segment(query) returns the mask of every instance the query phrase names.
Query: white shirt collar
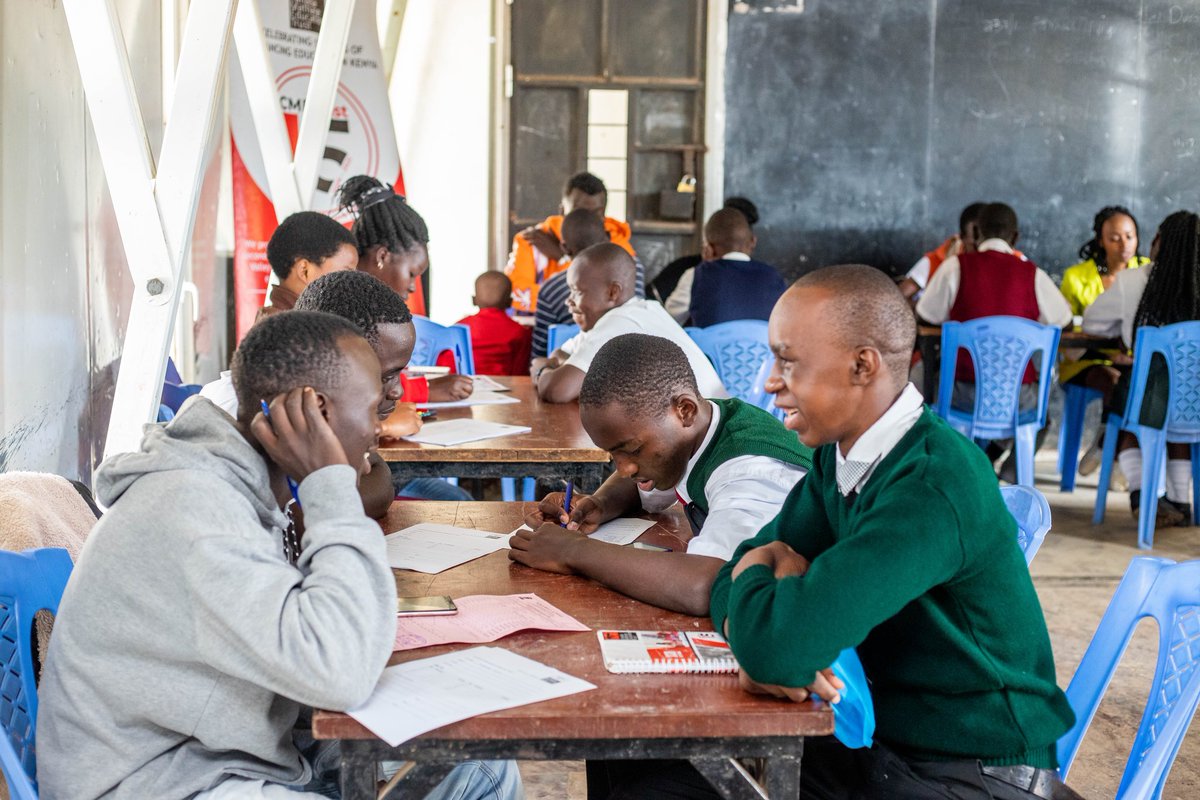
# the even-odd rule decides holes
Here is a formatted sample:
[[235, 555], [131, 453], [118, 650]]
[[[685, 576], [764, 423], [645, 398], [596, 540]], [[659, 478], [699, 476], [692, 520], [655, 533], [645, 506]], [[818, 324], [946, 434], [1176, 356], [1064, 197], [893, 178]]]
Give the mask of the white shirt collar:
[[708, 428], [700, 445], [689, 460], [683, 474], [674, 489], [678, 493], [684, 504], [690, 503], [692, 499], [688, 496], [687, 487], [688, 478], [696, 466], [700, 458], [705, 452], [715, 435], [719, 424], [721, 412], [720, 408], [710, 400], [706, 400], [711, 408], [712, 414]]
[[923, 397], [910, 381], [885, 413], [863, 433], [844, 457], [840, 448], [835, 443], [836, 463], [839, 472], [848, 461], [865, 463], [870, 465], [853, 485], [843, 486], [839, 475], [839, 492], [844, 496], [862, 489], [880, 463], [918, 420], [923, 410]]
[[977, 252], [981, 252], [996, 251], [1009, 254], [1014, 254], [1014, 249], [1008, 242], [1000, 238], [989, 238], [980, 243], [977, 247]]
[[747, 262], [751, 260], [751, 257], [747, 254], [737, 251], [731, 251], [722, 256], [718, 260], [738, 261]]

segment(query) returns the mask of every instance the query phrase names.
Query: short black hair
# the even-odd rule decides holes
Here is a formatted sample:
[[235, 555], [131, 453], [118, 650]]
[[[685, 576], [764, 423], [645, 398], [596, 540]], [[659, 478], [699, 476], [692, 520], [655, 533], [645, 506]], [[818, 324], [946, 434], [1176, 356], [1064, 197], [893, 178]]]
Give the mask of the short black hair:
[[750, 200], [744, 197], [736, 196], [725, 198], [723, 208], [733, 209], [741, 213], [746, 219], [750, 226], [754, 226], [759, 220], [760, 216], [756, 205]]
[[633, 414], [661, 414], [677, 396], [686, 392], [700, 398], [697, 381], [688, 358], [680, 346], [669, 339], [637, 333], [615, 336], [599, 349], [585, 375], [579, 397], [579, 405], [597, 407], [618, 403]]
[[999, 238], [1012, 243], [1018, 232], [1018, 220], [1015, 210], [1006, 204], [998, 202], [993, 202], [985, 205], [980, 211], [976, 219], [981, 241], [992, 238]]
[[301, 211], [288, 216], [276, 229], [267, 244], [266, 255], [273, 271], [282, 280], [286, 279], [296, 261], [302, 258], [317, 264], [336, 253], [343, 244], [357, 245], [351, 232], [335, 220], [321, 213], [310, 211]]
[[590, 172], [585, 171], [574, 174], [565, 182], [563, 190], [563, 197], [567, 197], [573, 191], [577, 190], [589, 196], [595, 196], [601, 194], [606, 194], [606, 187], [602, 180]]
[[388, 286], [368, 273], [352, 270], [331, 273], [314, 280], [303, 290], [294, 306], [294, 310], [321, 312], [332, 314], [352, 322], [362, 330], [364, 336], [373, 347], [378, 344], [378, 326], [385, 324], [403, 324], [412, 322], [412, 315], [404, 300]]
[[428, 245], [429, 235], [425, 220], [407, 202], [404, 196], [396, 194], [393, 188], [370, 176], [358, 175], [347, 179], [338, 190], [339, 205], [354, 215], [355, 221], [351, 230], [361, 257], [369, 248], [380, 244], [393, 253], [407, 252]]
[[981, 212], [987, 204], [983, 202], [974, 202], [965, 207], [960, 214], [959, 221], [959, 233], [963, 236], [967, 235], [970, 224], [978, 224], [978, 218]]
[[310, 386], [319, 391], [338, 386], [347, 373], [347, 363], [338, 346], [339, 340], [347, 336], [362, 337], [362, 331], [350, 321], [332, 314], [312, 311], [291, 311], [267, 316], [251, 328], [234, 353], [231, 365], [232, 378], [239, 405], [239, 418], [248, 422], [260, 408], [260, 399], [269, 401], [277, 395], [301, 387]]

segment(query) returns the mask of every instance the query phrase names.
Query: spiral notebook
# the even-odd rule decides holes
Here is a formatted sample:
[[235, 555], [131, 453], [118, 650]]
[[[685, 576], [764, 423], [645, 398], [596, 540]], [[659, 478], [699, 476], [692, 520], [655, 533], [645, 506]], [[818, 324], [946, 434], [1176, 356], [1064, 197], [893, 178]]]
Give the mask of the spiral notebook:
[[738, 664], [726, 640], [717, 632], [665, 631], [626, 631], [602, 630], [597, 633], [606, 669], [614, 673], [732, 673], [738, 671]]

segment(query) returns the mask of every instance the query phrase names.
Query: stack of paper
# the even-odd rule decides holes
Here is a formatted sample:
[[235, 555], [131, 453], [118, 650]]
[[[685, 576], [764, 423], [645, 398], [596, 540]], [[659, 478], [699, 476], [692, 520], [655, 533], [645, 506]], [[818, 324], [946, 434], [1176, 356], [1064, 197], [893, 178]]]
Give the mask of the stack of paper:
[[435, 574], [483, 556], [507, 546], [508, 535], [430, 523], [421, 523], [386, 536], [389, 566], [396, 569], [408, 569], [431, 574]]
[[435, 422], [424, 425], [418, 433], [401, 438], [417, 443], [445, 446], [453, 446], [469, 442], [531, 432], [531, 427], [503, 424], [468, 418]]
[[458, 614], [446, 616], [399, 617], [394, 650], [405, 650], [447, 643], [476, 643], [491, 642], [521, 630], [586, 631], [591, 629], [533, 593], [512, 595], [480, 595], [455, 598]]

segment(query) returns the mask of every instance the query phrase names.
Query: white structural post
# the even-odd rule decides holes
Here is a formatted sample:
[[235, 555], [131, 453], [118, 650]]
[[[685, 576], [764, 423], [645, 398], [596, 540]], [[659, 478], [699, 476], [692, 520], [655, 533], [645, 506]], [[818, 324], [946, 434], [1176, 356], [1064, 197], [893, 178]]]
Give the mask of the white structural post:
[[183, 36], [169, 119], [166, 124], [159, 169], [155, 170], [113, 0], [63, 0], [88, 107], [134, 286], [134, 296], [125, 337], [105, 448], [105, 456], [138, 448], [143, 424], [155, 418], [180, 290], [179, 274], [187, 256], [203, 170], [206, 140], [216, 111], [237, 0], [208, 0], [191, 5]]

